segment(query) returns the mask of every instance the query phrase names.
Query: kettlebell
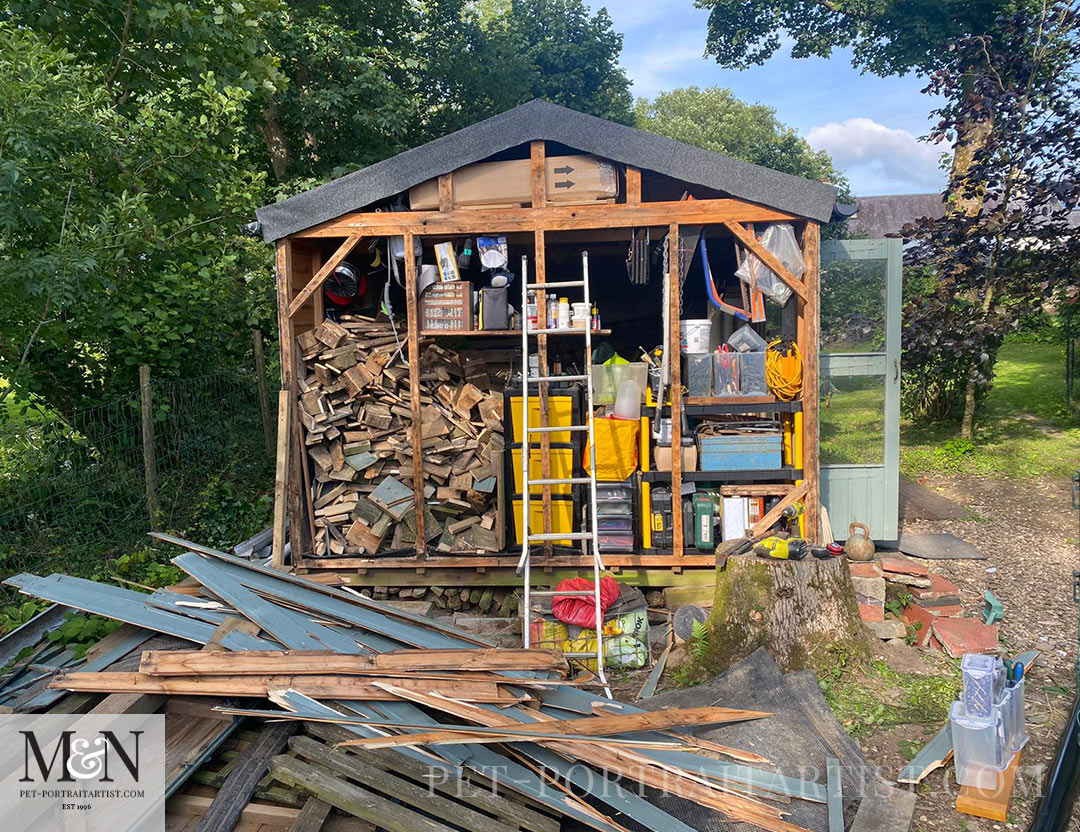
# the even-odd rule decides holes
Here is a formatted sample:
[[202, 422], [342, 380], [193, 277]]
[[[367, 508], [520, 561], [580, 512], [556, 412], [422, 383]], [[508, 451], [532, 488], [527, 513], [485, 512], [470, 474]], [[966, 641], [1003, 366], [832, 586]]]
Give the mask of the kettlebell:
[[844, 552], [851, 561], [868, 561], [873, 560], [875, 553], [875, 546], [870, 536], [868, 527], [861, 523], [851, 523], [849, 527], [849, 535], [844, 545]]

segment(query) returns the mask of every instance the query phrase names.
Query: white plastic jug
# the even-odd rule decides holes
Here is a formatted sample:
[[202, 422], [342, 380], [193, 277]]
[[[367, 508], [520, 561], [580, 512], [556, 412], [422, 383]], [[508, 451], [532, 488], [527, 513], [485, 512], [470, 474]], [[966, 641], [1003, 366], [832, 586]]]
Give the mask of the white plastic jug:
[[637, 382], [632, 378], [627, 378], [619, 385], [614, 410], [614, 417], [618, 419], [635, 420], [640, 418], [640, 408], [641, 390]]

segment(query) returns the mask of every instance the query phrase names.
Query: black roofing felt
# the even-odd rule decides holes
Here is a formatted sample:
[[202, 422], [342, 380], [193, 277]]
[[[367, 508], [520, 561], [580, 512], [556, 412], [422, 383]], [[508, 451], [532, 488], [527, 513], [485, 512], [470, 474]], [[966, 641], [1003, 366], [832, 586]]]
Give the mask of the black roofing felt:
[[829, 221], [837, 192], [833, 186], [764, 168], [540, 100], [535, 100], [280, 202], [265, 206], [256, 211], [265, 240], [276, 240], [392, 196], [422, 182], [516, 146], [540, 139], [561, 143], [580, 151], [663, 174], [682, 181], [723, 191], [736, 197], [822, 222]]

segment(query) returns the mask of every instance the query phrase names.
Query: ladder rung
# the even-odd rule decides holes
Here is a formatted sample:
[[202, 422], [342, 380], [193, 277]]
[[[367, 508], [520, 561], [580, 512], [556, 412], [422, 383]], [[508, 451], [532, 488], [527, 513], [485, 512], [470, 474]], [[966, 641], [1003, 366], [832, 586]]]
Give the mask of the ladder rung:
[[565, 539], [576, 540], [591, 540], [594, 534], [590, 532], [573, 532], [569, 533], [556, 533], [534, 534], [528, 535], [528, 542], [538, 541], [561, 540]]
[[568, 591], [559, 591], [555, 590], [549, 591], [540, 591], [532, 590], [529, 594], [533, 597], [540, 596], [544, 597], [553, 596], [582, 597], [591, 597], [595, 594], [594, 590]]
[[525, 380], [530, 383], [551, 382], [582, 381], [587, 380], [588, 376], [584, 375], [563, 375], [559, 376], [547, 376], [529, 377]]
[[570, 327], [568, 328], [527, 329], [526, 333], [530, 335], [559, 334], [579, 334], [584, 335], [591, 330], [585, 327]]
[[571, 425], [569, 426], [528, 427], [528, 433], [554, 433], [566, 431], [567, 432], [584, 432], [588, 430], [588, 425]]
[[531, 486], [544, 485], [571, 484], [585, 484], [593, 482], [589, 477], [572, 477], [570, 478], [557, 478], [535, 479], [528, 480], [527, 484]]
[[531, 283], [526, 285], [526, 290], [539, 290], [563, 288], [585, 287], [585, 280], [578, 280], [576, 281], [563, 281], [539, 283]]

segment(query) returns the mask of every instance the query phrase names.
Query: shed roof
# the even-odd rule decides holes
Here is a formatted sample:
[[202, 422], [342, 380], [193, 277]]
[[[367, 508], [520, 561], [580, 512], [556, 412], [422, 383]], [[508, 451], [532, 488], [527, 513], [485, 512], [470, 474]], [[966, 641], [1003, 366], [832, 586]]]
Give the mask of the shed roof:
[[276, 240], [408, 190], [412, 186], [533, 140], [547, 140], [625, 164], [657, 172], [685, 182], [712, 188], [748, 201], [826, 223], [830, 218], [837, 193], [834, 187], [742, 161], [537, 99], [382, 161], [285, 200], [262, 207], [256, 212], [265, 240]]

